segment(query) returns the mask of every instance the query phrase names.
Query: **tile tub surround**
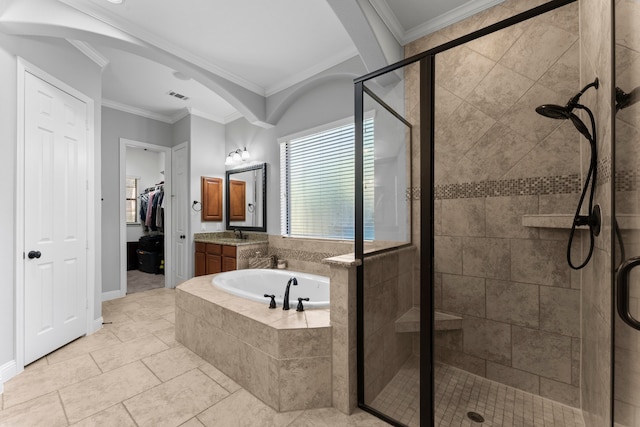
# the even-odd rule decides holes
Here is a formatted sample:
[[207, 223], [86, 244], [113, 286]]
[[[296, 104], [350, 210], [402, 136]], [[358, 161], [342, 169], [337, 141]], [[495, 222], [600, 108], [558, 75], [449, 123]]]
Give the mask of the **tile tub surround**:
[[328, 310], [285, 311], [281, 309], [269, 310], [266, 298], [264, 304], [239, 298], [214, 288], [211, 283], [212, 275], [192, 279], [176, 287], [176, 340], [213, 365], [269, 406], [279, 412], [316, 408], [330, 407], [332, 403], [332, 337]]

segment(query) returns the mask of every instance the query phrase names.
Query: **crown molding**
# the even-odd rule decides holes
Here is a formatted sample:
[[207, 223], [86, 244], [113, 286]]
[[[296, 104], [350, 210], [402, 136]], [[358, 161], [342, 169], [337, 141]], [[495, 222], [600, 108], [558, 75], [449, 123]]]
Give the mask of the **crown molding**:
[[240, 118], [241, 118], [245, 117], [239, 112], [237, 111], [229, 115], [224, 118], [224, 123], [227, 124], [232, 122]]
[[288, 88], [331, 68], [360, 54], [358, 52], [355, 48], [349, 48], [337, 53], [337, 54], [324, 60], [313, 66], [282, 81], [277, 84], [270, 86], [266, 89], [265, 96], [268, 97]]
[[470, 1], [450, 11], [438, 16], [410, 29], [405, 30], [388, 4], [386, 0], [369, 0], [372, 5], [380, 17], [399, 43], [403, 46], [418, 39], [469, 17], [480, 12], [503, 2], [505, 0], [476, 0]]
[[89, 44], [89, 43], [77, 40], [70, 39], [66, 39], [68, 42], [85, 55], [94, 62], [102, 69], [103, 69], [109, 64], [109, 60], [98, 51]]
[[189, 114], [203, 118], [212, 121], [222, 124], [226, 124], [225, 119], [219, 116], [213, 115], [202, 111], [192, 107], [187, 107], [188, 114]]
[[371, 5], [378, 14], [393, 35], [397, 42], [401, 45], [403, 45], [405, 31], [403, 27], [400, 23], [390, 7], [389, 6], [386, 0], [369, 0]]
[[170, 124], [174, 124], [188, 115], [193, 115], [222, 124], [227, 124], [244, 116], [239, 112], [235, 112], [227, 116], [223, 117], [212, 115], [197, 109], [191, 107], [187, 107], [171, 117], [160, 114], [107, 99], [102, 98], [102, 106], [114, 109], [131, 114], [150, 119], [164, 122]]
[[111, 100], [103, 98], [102, 101], [102, 106], [114, 109], [131, 114], [154, 120], [160, 121], [171, 124], [175, 123], [175, 119], [174, 121], [173, 118], [146, 110], [121, 103]]
[[474, 0], [466, 3], [448, 12], [427, 21], [422, 24], [412, 28], [405, 32], [401, 44], [405, 45], [422, 37], [437, 31], [462, 20], [472, 16], [489, 8], [503, 3], [504, 0]]

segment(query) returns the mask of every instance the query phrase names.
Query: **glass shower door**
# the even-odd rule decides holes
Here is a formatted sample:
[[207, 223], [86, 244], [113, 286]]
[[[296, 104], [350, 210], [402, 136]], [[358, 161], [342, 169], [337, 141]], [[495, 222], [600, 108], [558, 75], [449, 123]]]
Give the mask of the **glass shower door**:
[[616, 216], [614, 224], [616, 230], [615, 255], [617, 313], [615, 314], [614, 369], [614, 426], [640, 427], [640, 268], [636, 268], [640, 263], [640, 104], [640, 41], [638, 35], [637, 24], [640, 19], [640, 2], [631, 0], [615, 1], [616, 73], [615, 162], [615, 208]]
[[416, 293], [416, 247], [410, 245], [412, 239], [411, 208], [411, 137], [412, 126], [403, 116], [405, 105], [403, 70], [398, 70], [364, 85], [363, 106], [363, 180], [364, 274], [361, 292], [363, 303], [363, 323], [362, 328], [364, 377], [361, 391], [364, 405], [396, 425], [419, 425], [419, 356], [416, 351], [417, 321], [402, 322], [418, 309], [413, 297]]

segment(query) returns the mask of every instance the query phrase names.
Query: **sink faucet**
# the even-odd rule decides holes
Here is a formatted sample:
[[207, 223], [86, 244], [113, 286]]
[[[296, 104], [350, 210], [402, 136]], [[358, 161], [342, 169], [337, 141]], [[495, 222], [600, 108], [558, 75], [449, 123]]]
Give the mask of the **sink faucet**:
[[236, 228], [235, 230], [234, 228], [234, 233], [236, 237], [242, 240], [244, 238], [242, 232], [242, 230]]
[[287, 283], [284, 296], [283, 306], [283, 310], [288, 310], [290, 309], [289, 304], [289, 295], [290, 285], [298, 286], [297, 280], [295, 277], [291, 277]]

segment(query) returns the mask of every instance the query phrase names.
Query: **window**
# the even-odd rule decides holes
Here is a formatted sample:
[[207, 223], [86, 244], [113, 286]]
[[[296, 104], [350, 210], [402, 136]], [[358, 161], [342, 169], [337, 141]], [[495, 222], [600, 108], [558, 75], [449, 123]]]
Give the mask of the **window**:
[[137, 196], [138, 192], [137, 188], [138, 184], [138, 178], [128, 177], [126, 179], [126, 200], [125, 204], [126, 218], [126, 223], [129, 224], [138, 223], [137, 215], [138, 209], [138, 200]]
[[[290, 236], [353, 240], [355, 228], [355, 204], [354, 133], [355, 125], [351, 123], [319, 132], [285, 141], [281, 145], [281, 231], [283, 235]], [[374, 200], [373, 178], [374, 174], [374, 122], [372, 117], [364, 121], [364, 194], [365, 240], [374, 240], [373, 206]]]

